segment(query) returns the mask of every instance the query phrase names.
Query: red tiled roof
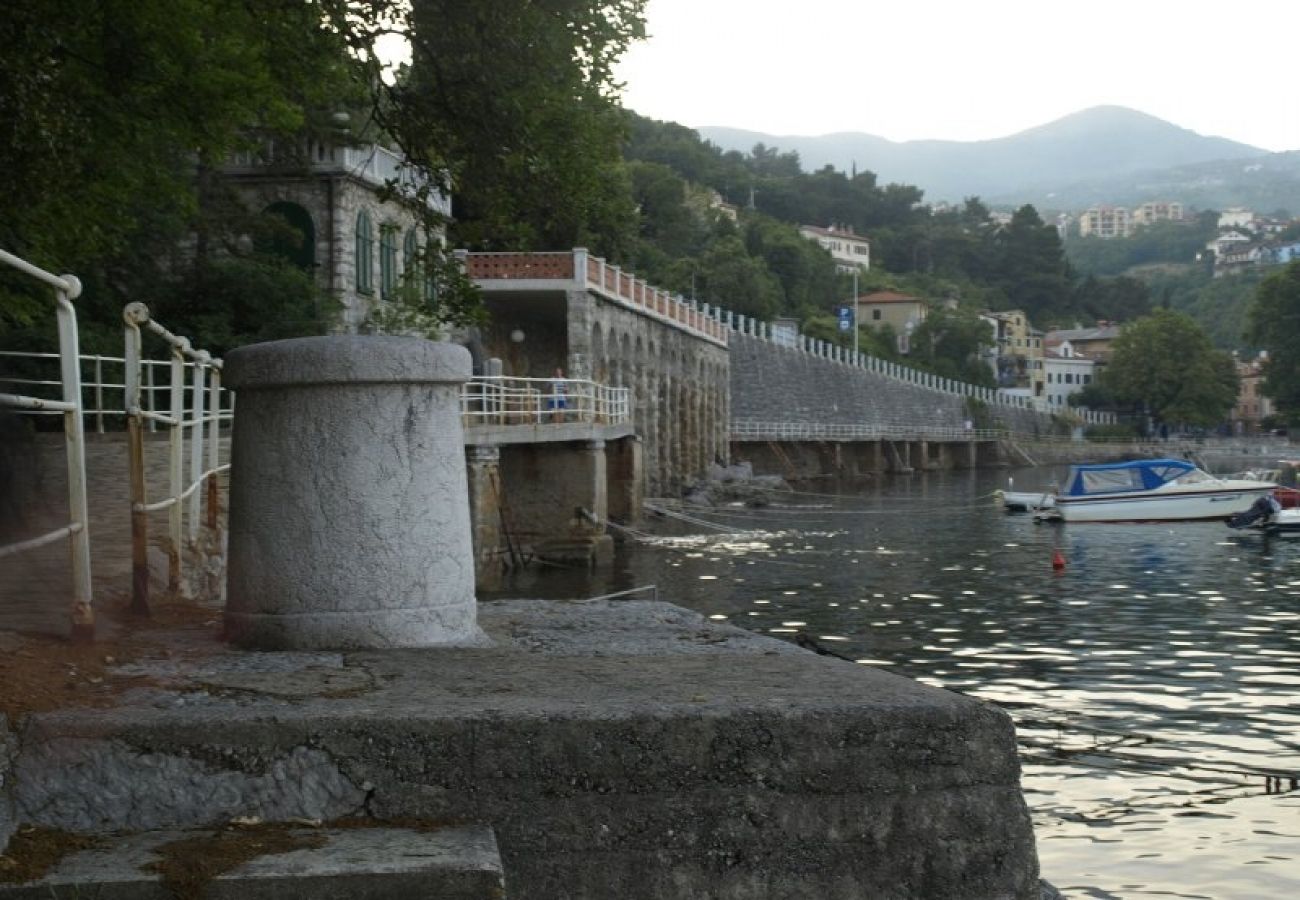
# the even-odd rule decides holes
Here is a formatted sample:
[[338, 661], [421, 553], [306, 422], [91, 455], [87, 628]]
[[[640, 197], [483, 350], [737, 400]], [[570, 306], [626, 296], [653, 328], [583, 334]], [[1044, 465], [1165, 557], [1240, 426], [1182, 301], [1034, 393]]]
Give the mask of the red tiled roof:
[[869, 294], [860, 296], [856, 299], [860, 303], [876, 304], [889, 303], [924, 303], [921, 299], [916, 297], [890, 291], [880, 291]]

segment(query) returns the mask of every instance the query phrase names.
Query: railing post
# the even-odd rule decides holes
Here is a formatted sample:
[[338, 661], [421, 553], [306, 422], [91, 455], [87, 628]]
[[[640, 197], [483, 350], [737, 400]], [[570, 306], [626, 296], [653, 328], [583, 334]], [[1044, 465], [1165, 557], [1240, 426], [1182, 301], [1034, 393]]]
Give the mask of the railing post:
[[184, 401], [184, 360], [181, 348], [174, 345], [171, 349], [171, 364], [170, 413], [172, 421], [169, 426], [169, 496], [172, 504], [168, 507], [168, 554], [169, 566], [168, 589], [175, 596], [180, 591], [182, 559], [181, 550], [183, 535], [183, 506], [180, 497], [183, 492], [183, 433]]
[[584, 247], [578, 247], [573, 249], [573, 256], [574, 278], [577, 289], [586, 289], [587, 285], [587, 268], [588, 250]]
[[209, 413], [211, 424], [207, 434], [208, 450], [208, 470], [213, 473], [207, 478], [206, 491], [207, 495], [206, 526], [214, 532], [218, 527], [220, 507], [219, 477], [216, 473], [219, 464], [220, 444], [220, 387], [221, 369], [215, 364], [211, 371], [209, 386]]
[[[203, 446], [205, 435], [206, 368], [210, 358], [208, 351], [200, 351], [192, 363], [191, 391], [190, 482], [194, 486], [203, 475]], [[189, 545], [196, 548], [198, 542], [202, 497], [201, 491], [196, 487], [189, 497], [187, 517]]]
[[124, 359], [125, 411], [127, 416], [128, 452], [131, 511], [130, 515], [132, 552], [132, 592], [130, 610], [134, 615], [149, 616], [149, 601], [148, 535], [147, 486], [145, 475], [143, 420], [140, 392], [142, 341], [139, 325], [149, 319], [146, 305], [137, 302], [130, 304], [124, 309], [123, 316], [126, 324], [124, 336]]
[[80, 281], [69, 274], [62, 277], [68, 288], [56, 287], [57, 319], [63, 399], [75, 407], [64, 414], [70, 510], [73, 523], [80, 527], [69, 536], [73, 568], [73, 597], [71, 613], [71, 637], [79, 642], [93, 640], [95, 625], [93, 607], [85, 455], [85, 445], [78, 333], [75, 310], [71, 302], [81, 291]]

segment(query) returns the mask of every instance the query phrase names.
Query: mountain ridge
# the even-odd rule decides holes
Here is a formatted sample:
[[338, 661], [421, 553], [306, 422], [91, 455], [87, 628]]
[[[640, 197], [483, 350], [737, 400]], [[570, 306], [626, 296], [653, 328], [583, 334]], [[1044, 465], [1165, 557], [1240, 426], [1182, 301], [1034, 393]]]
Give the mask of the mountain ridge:
[[1097, 106], [1007, 136], [979, 141], [922, 140], [897, 142], [862, 132], [839, 132], [816, 136], [775, 135], [720, 126], [696, 127], [699, 135], [725, 150], [748, 152], [758, 142], [785, 152], [798, 152], [802, 167], [811, 171], [828, 164], [845, 172], [855, 167], [875, 172], [882, 183], [896, 182], [916, 185], [924, 190], [928, 200], [958, 201], [968, 196], [995, 197], [1048, 194], [1056, 186], [1214, 161], [1252, 159], [1270, 155], [1269, 151], [1220, 137], [1203, 135], [1148, 114], [1122, 106]]

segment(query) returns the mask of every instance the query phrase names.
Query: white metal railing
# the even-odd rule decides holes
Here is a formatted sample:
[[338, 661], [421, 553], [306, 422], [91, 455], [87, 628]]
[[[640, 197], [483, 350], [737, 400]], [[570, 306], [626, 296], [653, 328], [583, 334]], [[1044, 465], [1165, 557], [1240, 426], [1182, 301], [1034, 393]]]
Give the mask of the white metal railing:
[[[198, 549], [201, 523], [214, 533], [219, 527], [220, 505], [217, 476], [230, 468], [220, 462], [220, 422], [233, 419], [233, 396], [222, 409], [221, 362], [206, 351], [193, 349], [188, 339], [176, 336], [152, 318], [144, 303], [134, 302], [125, 306], [125, 409], [128, 427], [131, 493], [132, 577], [132, 611], [143, 615], [149, 612], [148, 513], [167, 510], [168, 591], [175, 593], [183, 592], [182, 547], [187, 537], [190, 548]], [[142, 327], [163, 339], [168, 348], [170, 410], [165, 414], [142, 407], [143, 375]], [[153, 503], [148, 502], [145, 468], [144, 432], [152, 422], [168, 429], [168, 491], [166, 497]], [[184, 452], [187, 429], [189, 433], [189, 479], [186, 483]], [[200, 520], [204, 498], [200, 489], [206, 485], [206, 519]]]
[[732, 440], [929, 440], [949, 442], [1001, 440], [1009, 437], [1009, 432], [1002, 429], [975, 429], [939, 427], [903, 423], [897, 424], [852, 424], [777, 422], [742, 420], [731, 422], [730, 435]]
[[621, 424], [631, 421], [630, 390], [583, 379], [553, 378], [548, 379], [488, 376], [474, 378], [463, 386], [461, 394], [461, 411], [465, 426], [486, 425], [535, 425], [579, 422], [597, 424]]
[[63, 414], [67, 459], [70, 523], [44, 535], [0, 547], [0, 558], [34, 549], [67, 537], [70, 541], [73, 577], [73, 594], [71, 612], [71, 633], [74, 639], [89, 640], [94, 635], [84, 429], [81, 406], [81, 378], [76, 313], [71, 301], [81, 294], [81, 284], [74, 275], [56, 276], [0, 249], [0, 261], [46, 284], [54, 290], [58, 332], [61, 399], [56, 400], [20, 394], [0, 393], [0, 406], [34, 412], [50, 411]]

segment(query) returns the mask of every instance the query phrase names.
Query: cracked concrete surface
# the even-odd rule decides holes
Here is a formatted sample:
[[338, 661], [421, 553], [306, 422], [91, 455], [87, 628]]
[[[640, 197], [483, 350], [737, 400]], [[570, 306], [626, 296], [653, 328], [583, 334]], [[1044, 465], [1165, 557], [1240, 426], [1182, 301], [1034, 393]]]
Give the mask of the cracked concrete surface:
[[192, 826], [241, 816], [327, 818], [359, 810], [375, 818], [490, 824], [497, 833], [513, 897], [622, 896], [1037, 898], [1037, 864], [1010, 720], [993, 707], [866, 667], [827, 658], [663, 604], [634, 600], [574, 603], [523, 600], [481, 604], [479, 620], [495, 647], [250, 654], [218, 649], [190, 671], [165, 660], [152, 672], [161, 687], [128, 695], [118, 707], [32, 714], [21, 724], [16, 793], [21, 821], [92, 831]]

